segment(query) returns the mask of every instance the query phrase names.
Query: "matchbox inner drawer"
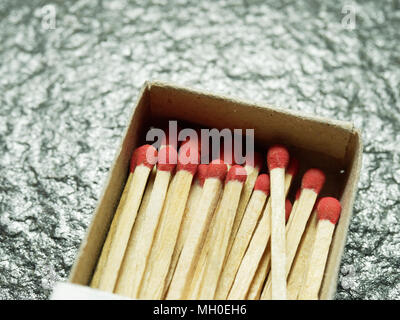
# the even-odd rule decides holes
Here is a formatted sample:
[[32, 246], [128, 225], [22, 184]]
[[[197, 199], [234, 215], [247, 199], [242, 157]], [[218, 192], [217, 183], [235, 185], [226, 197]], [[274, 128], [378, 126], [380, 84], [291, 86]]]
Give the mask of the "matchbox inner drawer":
[[360, 134], [351, 123], [301, 115], [297, 113], [265, 105], [263, 106], [159, 82], [148, 82], [142, 87], [137, 104], [133, 108], [130, 120], [112, 166], [93, 218], [70, 275], [70, 282], [82, 285], [88, 285], [93, 274], [128, 175], [130, 158], [134, 149], [145, 141], [145, 134], [150, 126], [155, 126], [162, 120], [178, 120], [195, 124], [207, 128], [255, 129], [256, 146], [266, 154], [269, 144], [279, 142], [287, 145], [291, 155], [299, 158], [300, 170], [291, 189], [291, 197], [297, 189], [304, 171], [311, 167], [318, 167], [326, 172], [326, 183], [320, 195], [336, 196], [342, 204], [342, 214], [334, 234], [320, 293], [321, 299], [333, 299], [336, 289], [338, 272], [352, 210], [361, 165], [362, 149]]

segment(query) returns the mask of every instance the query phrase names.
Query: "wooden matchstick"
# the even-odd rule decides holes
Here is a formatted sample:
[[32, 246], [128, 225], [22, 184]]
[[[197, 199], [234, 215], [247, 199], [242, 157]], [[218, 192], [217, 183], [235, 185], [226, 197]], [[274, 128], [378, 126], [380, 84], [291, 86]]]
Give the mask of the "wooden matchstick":
[[[308, 170], [304, 175], [302, 179], [302, 190], [298, 202], [296, 212], [286, 235], [287, 242], [286, 243], [286, 253], [287, 257], [286, 270], [286, 278], [290, 271], [295, 255], [306, 225], [311, 213], [318, 195], [325, 182], [325, 175], [321, 170], [312, 168]], [[262, 293], [261, 299], [268, 300], [272, 298], [271, 286], [272, 280], [269, 276]]]
[[311, 251], [314, 243], [318, 220], [315, 208], [307, 224], [307, 226], [300, 243], [288, 277], [288, 300], [296, 300], [299, 292], [301, 288], [304, 281], [305, 274], [307, 269]]
[[[136, 234], [141, 228], [142, 223], [145, 210], [147, 207], [150, 197], [156, 174], [156, 167], [153, 167], [149, 177], [139, 209], [131, 234]], [[96, 268], [97, 271], [92, 278], [90, 285], [90, 287], [94, 288], [98, 288], [99, 280], [106, 261], [107, 256], [106, 254], [102, 254], [99, 259]], [[125, 203], [128, 192], [128, 188], [124, 188], [124, 190], [121, 196], [120, 203], [116, 211], [113, 219], [118, 219], [121, 213], [123, 208], [123, 204]], [[110, 247], [111, 241], [111, 237], [107, 237], [102, 249], [104, 252], [108, 252]], [[129, 174], [128, 179], [125, 185], [130, 185], [132, 178], [132, 174]], [[112, 224], [109, 232], [113, 233], [116, 231], [111, 231], [111, 228], [115, 228], [117, 224]]]
[[243, 217], [243, 219], [233, 243], [231, 250], [224, 264], [224, 267], [220, 277], [216, 293], [215, 298], [221, 300], [226, 299], [233, 283], [238, 269], [254, 231], [263, 209], [265, 203], [270, 191], [270, 185], [269, 176], [266, 174], [260, 174], [255, 183], [254, 189]]
[[244, 215], [247, 206], [250, 198], [252, 194], [255, 183], [259, 173], [262, 167], [263, 161], [262, 156], [258, 152], [254, 152], [252, 157], [246, 157], [246, 162], [244, 167], [247, 173], [247, 177], [243, 187], [242, 193], [240, 198], [238, 207], [228, 245], [227, 256], [224, 258], [227, 259], [232, 246], [235, 239]]
[[124, 258], [115, 290], [115, 293], [133, 298], [137, 298], [153, 240], [158, 224], [161, 212], [163, 207], [172, 173], [176, 165], [177, 157], [176, 150], [170, 145], [162, 146], [158, 155], [157, 172], [149, 203], [144, 214], [144, 219], [142, 223], [142, 230], [141, 234], [132, 234]]
[[[298, 202], [299, 196], [300, 198], [301, 189], [300, 187], [297, 191], [295, 196], [295, 200], [293, 204], [292, 211], [293, 212], [295, 212], [297, 208]], [[286, 233], [287, 233], [290, 227], [292, 220], [294, 216], [295, 215], [290, 215], [290, 217], [286, 225]]]
[[271, 265], [272, 287], [272, 300], [286, 300], [286, 280], [285, 271], [286, 267], [285, 232], [285, 188], [284, 184], [285, 170], [289, 161], [289, 154], [286, 148], [280, 145], [277, 145], [270, 148], [267, 155], [267, 161], [271, 179]]
[[223, 264], [231, 231], [239, 202], [240, 197], [244, 182], [247, 176], [246, 170], [241, 166], [235, 165], [230, 168], [225, 181], [225, 185], [219, 209], [216, 213], [215, 226], [213, 230], [211, 244], [209, 250], [202, 282], [198, 299], [213, 299], [215, 294], [216, 288]]
[[139, 295], [139, 299], [161, 299], [165, 291], [166, 279], [182, 220], [183, 215], [194, 175], [196, 171], [200, 157], [197, 148], [190, 143], [186, 143], [180, 147], [178, 159], [177, 171], [174, 177], [173, 188], [168, 190], [168, 196], [171, 193], [170, 199], [167, 199], [166, 207], [163, 211], [157, 232], [155, 236], [143, 279]]
[[203, 189], [204, 184], [208, 168], [208, 165], [204, 164], [199, 164], [197, 170], [193, 183], [191, 187], [185, 210], [178, 237], [167, 276], [165, 290], [162, 296], [165, 296], [167, 292], [169, 287], [176, 268], [176, 266], [184, 244], [188, 235], [192, 221], [193, 221]]
[[[271, 254], [270, 243], [269, 243], [265, 250], [259, 264], [255, 275], [247, 295], [247, 300], [258, 300], [260, 297], [262, 289], [266, 276], [267, 276], [271, 266]], [[285, 204], [285, 215], [286, 227], [287, 229], [288, 221], [293, 213], [292, 205], [289, 199], [286, 199]]]
[[222, 182], [225, 177], [227, 170], [227, 165], [220, 160], [214, 160], [208, 167], [207, 175], [204, 184], [202, 194], [196, 212], [193, 217], [188, 236], [184, 245], [171, 283], [166, 298], [169, 299], [185, 299], [188, 297], [191, 283], [200, 251], [204, 242], [205, 235], [218, 200], [219, 194], [222, 189]]
[[222, 191], [219, 194], [219, 199], [215, 210], [214, 211], [208, 232], [207, 231], [205, 242], [201, 250], [193, 278], [189, 291], [188, 295], [188, 299], [197, 299], [200, 293], [201, 286], [204, 275], [209, 248], [213, 245], [211, 242], [213, 233], [215, 226], [216, 216], [216, 212], [218, 212], [221, 201], [221, 197]]
[[120, 213], [117, 217], [113, 219], [107, 238], [110, 238], [108, 247], [103, 248], [101, 255], [100, 260], [104, 259], [104, 264], [101, 268], [97, 268], [94, 277], [98, 278], [98, 283], [97, 288], [106, 291], [113, 292], [127, 244], [131, 233], [142, 198], [145, 187], [150, 173], [157, 159], [157, 152], [155, 148], [149, 145], [143, 145], [134, 151], [131, 161], [131, 173], [132, 177], [129, 185], [125, 185], [128, 190], [125, 202], [121, 202], [122, 208]]
[[340, 202], [336, 199], [331, 197], [325, 197], [320, 199], [317, 206], [317, 215], [318, 221], [314, 244], [312, 250], [307, 271], [305, 277], [305, 281], [299, 293], [299, 300], [317, 300], [323, 276], [335, 226], [340, 216], [341, 210]]
[[[227, 299], [234, 300], [245, 299], [249, 292], [249, 299], [258, 299], [261, 293], [262, 287], [270, 266], [270, 255], [266, 264], [260, 262], [264, 261], [263, 255], [269, 243], [271, 230], [271, 197], [270, 197], [263, 212], [262, 216], [250, 241], [249, 245], [240, 265], [230, 292]], [[292, 158], [285, 176], [285, 196], [288, 194], [292, 181], [298, 170], [298, 159]]]

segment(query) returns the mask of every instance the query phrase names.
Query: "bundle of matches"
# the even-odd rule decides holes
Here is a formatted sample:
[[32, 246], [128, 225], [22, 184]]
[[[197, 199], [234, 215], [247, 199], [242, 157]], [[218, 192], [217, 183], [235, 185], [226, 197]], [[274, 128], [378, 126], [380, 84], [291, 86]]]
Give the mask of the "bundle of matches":
[[[305, 172], [293, 205], [287, 197], [299, 166], [297, 159], [291, 157], [285, 146], [273, 145], [264, 157], [256, 152], [246, 156], [243, 166], [226, 161], [224, 155], [208, 164], [199, 164], [200, 158], [199, 144], [186, 140], [178, 150], [164, 141], [158, 151], [150, 145], [141, 146], [133, 152], [130, 173], [96, 267], [91, 283], [92, 287], [137, 299], [317, 299], [334, 230], [340, 214], [340, 203], [330, 196], [316, 200], [325, 182], [325, 175], [321, 170], [313, 168]], [[263, 162], [267, 164], [270, 174], [262, 173]]]
[[153, 147], [149, 145], [145, 145], [135, 150], [132, 157], [128, 182], [125, 187], [126, 197], [120, 203], [114, 217], [93, 278], [91, 286], [106, 291], [113, 291], [116, 283], [119, 271], [125, 252], [131, 232], [142, 198], [148, 178], [157, 158], [157, 150]]

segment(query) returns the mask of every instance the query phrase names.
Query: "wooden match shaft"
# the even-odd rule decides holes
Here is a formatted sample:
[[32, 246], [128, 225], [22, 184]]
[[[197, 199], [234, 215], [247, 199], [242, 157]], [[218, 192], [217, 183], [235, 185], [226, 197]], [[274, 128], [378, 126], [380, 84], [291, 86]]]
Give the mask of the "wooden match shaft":
[[[270, 254], [265, 264], [262, 264], [263, 256], [269, 242], [271, 230], [271, 221], [270, 217], [271, 213], [271, 198], [269, 198], [261, 218], [252, 237], [247, 250], [240, 265], [230, 292], [227, 299], [234, 300], [245, 299], [248, 293], [252, 296], [259, 296], [255, 298], [250, 299], [258, 299], [267, 274], [270, 268]], [[285, 175], [285, 195], [288, 194], [294, 176], [297, 172], [297, 160], [293, 159], [294, 164], [296, 168], [289, 166], [288, 171]]]
[[197, 150], [189, 152], [197, 152], [195, 163], [188, 163], [180, 161], [182, 156], [181, 152], [182, 148], [181, 146], [177, 169], [174, 179], [173, 188], [168, 191], [168, 193], [172, 192], [170, 200], [167, 200], [167, 206], [162, 214], [158, 230], [155, 237], [149, 258], [139, 294], [139, 299], [161, 299], [165, 289], [165, 283], [175, 245], [182, 220], [193, 177], [197, 169], [197, 165], [199, 157]]
[[286, 266], [285, 233], [285, 214], [284, 203], [285, 199], [284, 188], [284, 176], [285, 172], [283, 168], [276, 168], [270, 171], [271, 181], [271, 265], [272, 287], [272, 300], [286, 300], [286, 279], [285, 270]]
[[[288, 276], [299, 244], [309, 218], [315, 204], [316, 199], [325, 181], [325, 176], [323, 172], [317, 169], [310, 169], [304, 174], [302, 182], [302, 190], [298, 202], [297, 208], [291, 224], [290, 228], [286, 234], [286, 277]], [[268, 278], [262, 293], [261, 299], [268, 300], [272, 298], [271, 282]]]
[[[214, 244], [211, 243], [212, 235], [213, 231], [215, 227], [216, 214], [215, 213], [219, 211], [219, 209], [222, 197], [222, 190], [219, 194], [218, 202], [211, 221], [209, 229], [206, 236], [205, 242], [201, 251], [192, 281], [189, 292], [188, 299], [197, 299], [200, 292], [200, 289], [205, 270], [206, 263], [209, 247]], [[228, 164], [228, 170], [232, 167]]]
[[339, 201], [331, 197], [325, 197], [320, 199], [317, 206], [317, 216], [318, 220], [314, 243], [312, 249], [307, 270], [305, 275], [305, 279], [298, 296], [299, 300], [317, 300], [319, 291], [321, 284], [330, 247], [335, 226], [339, 218], [341, 209]]
[[201, 196], [205, 179], [205, 176], [208, 166], [209, 165], [199, 164], [195, 179], [191, 187], [185, 210], [178, 237], [174, 251], [166, 280], [166, 284], [164, 290], [163, 296], [165, 296], [167, 292], [169, 287], [176, 268], [177, 263], [185, 242], [190, 229], [190, 227], [197, 209], [199, 200]]
[[254, 277], [249, 288], [246, 299], [251, 300], [259, 300], [261, 295], [265, 280], [270, 270], [271, 264], [271, 254], [270, 241], [268, 244], [263, 254]]
[[227, 256], [224, 258], [227, 259], [228, 255], [232, 247], [234, 240], [235, 239], [241, 223], [243, 219], [244, 214], [250, 198], [252, 194], [254, 186], [260, 170], [262, 166], [262, 162], [261, 155], [257, 153], [254, 153], [254, 162], [251, 164], [246, 164], [244, 167], [247, 173], [247, 177], [243, 187], [242, 193], [240, 198], [238, 207], [233, 226], [232, 227], [232, 232], [228, 244]]
[[233, 243], [232, 247], [224, 264], [224, 267], [221, 274], [217, 288], [215, 298], [221, 300], [226, 299], [233, 283], [238, 269], [249, 243], [263, 209], [264, 205], [269, 194], [269, 175], [263, 174], [258, 177], [251, 197], [243, 217], [243, 219]]
[[[96, 269], [91, 281], [90, 287], [94, 288], [98, 288], [100, 277], [103, 271], [110, 248], [112, 237], [106, 237], [106, 239], [102, 249], [102, 253], [97, 263]], [[120, 201], [114, 216], [113, 221], [110, 227], [109, 234], [115, 234], [115, 229], [117, 224], [116, 221], [118, 220], [124, 206], [128, 192], [129, 186], [130, 186], [133, 174], [130, 173], [127, 180], [125, 187], [121, 196]], [[150, 184], [151, 178], [150, 176], [148, 185]], [[139, 209], [138, 218], [140, 214], [140, 210]], [[146, 192], [143, 198], [145, 198]]]
[[308, 222], [307, 226], [300, 243], [294, 260], [292, 266], [288, 279], [288, 300], [296, 300], [299, 292], [304, 281], [305, 274], [307, 269], [311, 251], [315, 240], [315, 235], [317, 227], [317, 219], [316, 210], [314, 210]]
[[[142, 227], [142, 232], [136, 235], [132, 233], [125, 255], [121, 268], [115, 291], [118, 294], [128, 296], [132, 298], [137, 298], [140, 286], [147, 262], [153, 240], [158, 224], [160, 215], [163, 207], [169, 184], [170, 179], [176, 163], [176, 150], [171, 146], [163, 146], [159, 153], [159, 162], [157, 166], [157, 172], [150, 199], [143, 218]], [[162, 164], [160, 158], [164, 158]]]
[[[286, 247], [287, 261], [287, 266], [285, 272], [287, 275], [290, 270], [292, 262], [296, 253], [298, 245], [301, 239], [303, 233], [310, 214], [317, 198], [317, 194], [313, 190], [309, 189], [304, 189], [301, 194], [298, 205], [289, 230], [286, 235], [287, 239]], [[261, 300], [268, 300], [272, 299], [272, 280], [270, 275], [267, 280], [261, 295]]]
[[[271, 255], [270, 242], [268, 242], [268, 245], [265, 250], [263, 254], [255, 275], [252, 282], [249, 290], [247, 294], [247, 300], [258, 300], [260, 296], [266, 276], [270, 270], [271, 260]], [[291, 202], [286, 198], [285, 204], [285, 208], [286, 228], [287, 228], [288, 219], [293, 213]]]
[[[156, 174], [156, 169], [154, 166], [149, 177], [139, 210], [135, 221], [131, 235], [133, 234], [140, 233], [141, 227], [143, 221], [144, 213], [147, 207], [150, 197]], [[99, 279], [105, 264], [107, 254], [102, 254], [99, 260], [96, 269], [100, 269], [94, 274], [90, 286], [94, 288], [98, 288]], [[123, 207], [124, 202], [125, 203], [128, 192], [127, 193], [128, 188], [126, 187], [121, 195], [120, 204], [118, 207], [113, 220], [118, 219]], [[112, 237], [107, 237], [102, 250], [105, 252], [109, 252]], [[116, 223], [112, 223], [110, 229], [109, 233], [115, 233]], [[126, 186], [130, 185], [133, 175], [134, 174], [130, 173], [127, 181]]]
[[199, 296], [200, 292], [201, 285], [204, 275], [208, 253], [209, 249], [212, 244], [211, 242], [213, 231], [215, 227], [216, 215], [216, 211], [218, 213], [221, 202], [222, 196], [222, 192], [220, 192], [218, 202], [214, 211], [211, 221], [209, 229], [206, 235], [205, 242], [201, 250], [197, 264], [194, 274], [192, 282], [189, 289], [188, 298], [192, 300], [197, 298]]
[[286, 148], [281, 145], [274, 145], [268, 150], [267, 157], [267, 162], [270, 173], [271, 185], [271, 266], [272, 286], [273, 292], [271, 297], [275, 300], [286, 300], [286, 280], [285, 276], [286, 256], [285, 250], [286, 245], [285, 232], [285, 188], [284, 186], [285, 170], [288, 164], [289, 158], [289, 154]]
[[185, 299], [188, 297], [191, 283], [200, 251], [204, 242], [205, 235], [218, 200], [219, 194], [222, 189], [222, 181], [225, 177], [227, 169], [226, 164], [220, 163], [211, 163], [208, 169], [207, 177], [204, 184], [202, 194], [195, 214], [193, 218], [189, 233], [178, 261], [177, 267], [166, 297], [168, 299]]
[[102, 251], [102, 255], [106, 255], [105, 261], [102, 270], [99, 269], [95, 272], [102, 272], [99, 276], [98, 287], [101, 290], [112, 292], [114, 288], [132, 229], [142, 198], [148, 178], [156, 160], [157, 152], [153, 146], [145, 145], [135, 150], [131, 164], [133, 173], [131, 182], [128, 191], [125, 202], [120, 214], [112, 223], [115, 223], [115, 227], [111, 228], [107, 236], [111, 238], [109, 247]]
[[202, 300], [214, 298], [216, 288], [226, 253], [229, 239], [237, 209], [243, 185], [247, 175], [245, 169], [240, 166], [236, 165], [231, 167], [227, 175], [226, 181], [222, 198], [219, 209], [216, 213], [215, 227], [213, 231], [211, 243], [213, 244], [209, 249], [208, 255], [205, 268], [203, 280], [201, 284], [200, 292], [198, 298]]
[[[206, 262], [208, 254], [208, 251], [211, 245], [214, 245], [211, 242], [212, 236], [215, 226], [216, 215], [215, 213], [219, 211], [220, 203], [221, 205], [222, 196], [223, 192], [222, 191], [219, 193], [218, 202], [216, 208], [214, 211], [208, 232], [207, 231], [205, 242], [201, 251], [195, 271], [188, 295], [188, 299], [195, 299], [199, 296], [201, 285], [203, 278], [205, 270]], [[228, 172], [232, 166], [228, 164]]]
[[[300, 196], [301, 191], [301, 187], [296, 193], [295, 200], [293, 204], [292, 213], [296, 212], [297, 207], [298, 203], [298, 200]], [[291, 214], [288, 221], [286, 225], [286, 234], [290, 228], [294, 215], [295, 214]]]

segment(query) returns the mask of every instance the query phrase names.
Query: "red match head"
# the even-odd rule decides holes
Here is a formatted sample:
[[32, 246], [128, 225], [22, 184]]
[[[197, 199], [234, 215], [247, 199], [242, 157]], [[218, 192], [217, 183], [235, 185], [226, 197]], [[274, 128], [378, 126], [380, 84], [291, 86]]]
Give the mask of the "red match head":
[[187, 142], [180, 147], [179, 152], [178, 158], [177, 171], [183, 170], [187, 171], [193, 175], [195, 174], [199, 163], [200, 158], [200, 154], [199, 153], [196, 145], [189, 142]]
[[206, 164], [199, 164], [197, 170], [197, 180], [198, 180], [200, 185], [203, 186], [206, 178], [208, 169], [208, 165]]
[[340, 216], [341, 211], [341, 207], [340, 203], [336, 198], [330, 197], [324, 197], [319, 200], [317, 207], [317, 216], [319, 220], [329, 220], [332, 224], [336, 224]]
[[189, 137], [185, 137], [187, 138], [181, 143], [180, 147], [183, 147], [184, 145], [189, 144], [192, 149], [192, 147], [196, 148], [196, 146], [199, 152], [201, 149], [201, 143], [199, 139], [197, 142], [192, 141], [194, 140]]
[[233, 165], [229, 170], [226, 177], [225, 182], [226, 183], [227, 183], [234, 180], [244, 183], [247, 177], [247, 173], [243, 166], [237, 165]]
[[289, 162], [289, 153], [287, 149], [284, 146], [280, 145], [275, 145], [269, 148], [267, 155], [267, 161], [268, 167], [270, 171], [276, 168], [286, 168]]
[[229, 146], [226, 148], [225, 149], [225, 144], [222, 144], [220, 147], [220, 159], [229, 165], [233, 165], [235, 164], [234, 151], [231, 146]]
[[175, 148], [171, 145], [165, 145], [167, 146], [162, 146], [158, 154], [157, 170], [166, 171], [172, 172], [176, 166], [177, 162], [177, 152]]
[[256, 168], [260, 171], [262, 169], [264, 161], [263, 157], [259, 152], [255, 152], [249, 155], [246, 155], [246, 160], [245, 164], [252, 167]]
[[208, 169], [206, 178], [216, 178], [222, 181], [223, 181], [227, 173], [228, 167], [221, 159], [215, 159], [208, 165]]
[[301, 185], [302, 189], [311, 189], [318, 194], [322, 188], [325, 182], [325, 175], [322, 171], [318, 169], [313, 168], [306, 171], [302, 179], [302, 183]]
[[260, 174], [257, 178], [255, 183], [254, 190], [259, 190], [263, 192], [268, 196], [270, 192], [270, 179], [268, 174]]
[[155, 164], [157, 161], [157, 150], [152, 146], [147, 144], [137, 148], [134, 152], [131, 159], [130, 166], [130, 171], [132, 172], [135, 170], [136, 166], [142, 165], [146, 166], [151, 169], [152, 169]]
[[290, 200], [288, 199], [286, 199], [285, 204], [285, 221], [287, 222], [290, 216], [292, 209], [292, 204]]
[[299, 162], [296, 158], [292, 158], [291, 156], [290, 161], [288, 167], [286, 171], [289, 174], [293, 177], [298, 173], [299, 166]]

